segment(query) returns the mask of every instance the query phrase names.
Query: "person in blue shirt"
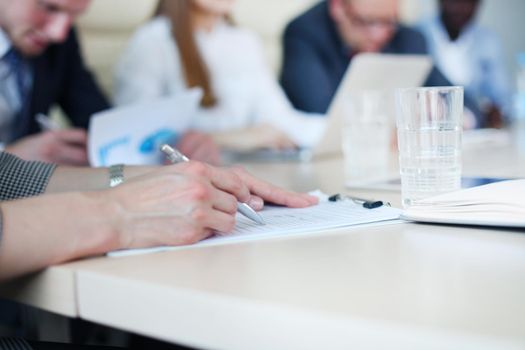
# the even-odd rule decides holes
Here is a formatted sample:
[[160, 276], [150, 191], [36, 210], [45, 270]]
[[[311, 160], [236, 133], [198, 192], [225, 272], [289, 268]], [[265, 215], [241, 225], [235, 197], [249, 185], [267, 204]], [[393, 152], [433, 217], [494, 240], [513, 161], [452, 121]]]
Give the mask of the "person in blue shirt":
[[503, 60], [501, 43], [496, 34], [476, 23], [476, 16], [482, 2], [478, 0], [439, 0], [439, 15], [422, 22], [420, 27], [428, 42], [430, 51], [438, 67], [453, 84], [464, 86], [466, 95], [473, 99], [482, 113], [478, 127], [501, 127], [509, 115], [511, 107], [511, 90], [510, 82]]
[[[309, 112], [326, 113], [330, 103], [352, 58], [359, 52], [377, 52], [401, 54], [427, 54], [426, 41], [420, 32], [399, 24], [398, 19], [399, 0], [328, 0], [321, 2], [291, 22], [286, 28], [283, 39], [284, 57], [281, 79], [281, 83], [290, 99], [296, 108]], [[426, 82], [427, 86], [446, 86], [451, 84], [438, 70], [433, 69]]]

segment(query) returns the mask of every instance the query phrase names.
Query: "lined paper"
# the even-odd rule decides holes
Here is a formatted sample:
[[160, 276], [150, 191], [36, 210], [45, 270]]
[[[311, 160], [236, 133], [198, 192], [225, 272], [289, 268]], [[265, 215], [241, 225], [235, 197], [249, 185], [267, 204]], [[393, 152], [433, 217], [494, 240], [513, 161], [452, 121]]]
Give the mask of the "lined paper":
[[399, 219], [401, 210], [385, 206], [371, 210], [349, 201], [339, 202], [321, 202], [319, 205], [307, 208], [295, 209], [280, 207], [269, 207], [260, 212], [267, 225], [259, 225], [237, 213], [237, 222], [235, 230], [228, 235], [218, 234], [193, 245], [184, 247], [160, 247], [144, 249], [127, 250], [111, 252], [108, 256], [123, 256], [156, 252], [198, 246], [205, 246], [231, 243], [250, 240], [256, 240], [287, 235], [313, 233], [338, 228], [367, 224], [388, 222]]

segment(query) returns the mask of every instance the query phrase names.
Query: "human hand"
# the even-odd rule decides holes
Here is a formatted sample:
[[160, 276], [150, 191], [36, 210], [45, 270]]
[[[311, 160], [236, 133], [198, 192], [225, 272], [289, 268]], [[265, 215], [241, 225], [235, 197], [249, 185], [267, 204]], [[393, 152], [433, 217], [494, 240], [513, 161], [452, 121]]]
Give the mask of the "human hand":
[[256, 179], [240, 168], [234, 169], [222, 169], [194, 161], [165, 167], [144, 176], [135, 178], [109, 191], [111, 197], [110, 201], [116, 204], [118, 215], [111, 215], [116, 218], [114, 226], [118, 234], [121, 248], [135, 248], [162, 245], [178, 245], [191, 244], [206, 238], [215, 232], [231, 232], [234, 227], [238, 201], [247, 203], [256, 210], [262, 209], [265, 200], [293, 207], [304, 207], [317, 203], [317, 199], [308, 195], [292, 193]]
[[269, 124], [262, 124], [252, 128], [251, 132], [254, 133], [255, 139], [253, 145], [256, 148], [265, 148], [282, 150], [283, 149], [290, 149], [297, 148], [297, 146], [285, 133]]
[[280, 205], [292, 208], [302, 208], [315, 205], [319, 202], [318, 198], [307, 194], [294, 192], [286, 190], [259, 179], [253, 176], [241, 167], [236, 167], [231, 169], [241, 180], [248, 188], [252, 197], [251, 198], [249, 203], [252, 208], [258, 211], [262, 209], [265, 201], [273, 204]]
[[39, 161], [64, 165], [87, 165], [88, 161], [87, 156], [87, 134], [85, 130], [81, 129], [63, 129], [43, 132], [35, 135], [28, 136], [6, 147], [5, 151], [15, 155], [25, 160], [34, 161]]
[[[248, 188], [233, 171], [214, 167], [203, 163], [192, 161], [164, 167], [143, 176], [134, 178], [124, 184], [109, 191], [111, 196], [109, 202], [116, 203], [118, 215], [110, 215], [117, 218], [114, 226], [120, 238], [119, 248], [135, 248], [162, 245], [182, 245], [195, 243], [217, 232], [228, 232], [233, 231], [238, 200], [253, 204]], [[255, 204], [263, 202], [259, 199]]]
[[176, 146], [177, 149], [188, 157], [193, 160], [205, 162], [214, 165], [220, 164], [220, 149], [211, 136], [202, 132], [190, 131], [183, 135], [183, 136]]
[[295, 143], [283, 132], [268, 124], [262, 124], [249, 128], [215, 133], [213, 136], [216, 143], [225, 148], [234, 150], [247, 152], [262, 149], [292, 149], [297, 147]]
[[200, 162], [190, 161], [191, 162], [181, 163], [175, 166], [177, 171], [196, 178], [204, 178], [215, 188], [228, 194], [235, 197], [237, 201], [246, 203], [255, 210], [262, 210], [264, 205], [264, 201], [293, 208], [301, 208], [311, 206], [318, 203], [318, 198], [310, 195], [289, 191], [259, 179], [253, 176], [242, 167], [220, 168], [208, 165]]

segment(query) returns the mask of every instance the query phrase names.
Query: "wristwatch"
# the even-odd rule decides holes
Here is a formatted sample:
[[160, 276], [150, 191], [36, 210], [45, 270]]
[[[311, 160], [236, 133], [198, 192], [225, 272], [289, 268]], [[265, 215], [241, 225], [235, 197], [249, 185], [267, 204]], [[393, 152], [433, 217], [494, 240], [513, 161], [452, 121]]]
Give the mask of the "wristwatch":
[[122, 164], [116, 164], [118, 165], [113, 165], [109, 167], [109, 184], [111, 188], [115, 187], [119, 185], [124, 182], [124, 165]]

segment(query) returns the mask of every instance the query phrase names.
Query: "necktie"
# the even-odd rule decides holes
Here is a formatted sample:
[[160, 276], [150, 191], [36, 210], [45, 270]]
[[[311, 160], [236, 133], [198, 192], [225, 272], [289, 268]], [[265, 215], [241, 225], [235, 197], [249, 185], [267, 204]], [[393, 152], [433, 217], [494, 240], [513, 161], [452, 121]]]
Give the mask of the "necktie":
[[18, 102], [21, 110], [24, 105], [27, 93], [27, 82], [25, 74], [25, 66], [23, 58], [12, 47], [5, 55], [3, 59], [9, 65], [11, 72], [14, 76], [16, 81], [16, 86], [18, 98]]

